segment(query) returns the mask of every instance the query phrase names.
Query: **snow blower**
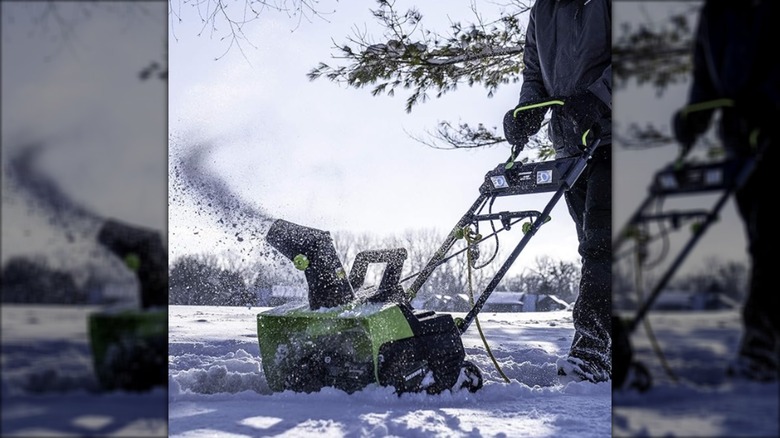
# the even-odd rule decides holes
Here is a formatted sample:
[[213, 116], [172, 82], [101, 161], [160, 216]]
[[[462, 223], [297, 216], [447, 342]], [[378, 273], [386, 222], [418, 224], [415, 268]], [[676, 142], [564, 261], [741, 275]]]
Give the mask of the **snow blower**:
[[[712, 224], [716, 222], [722, 209], [728, 200], [741, 185], [745, 183], [758, 162], [765, 146], [759, 145], [755, 137], [751, 146], [756, 153], [743, 157], [733, 157], [711, 158], [702, 162], [689, 159], [685, 150], [674, 162], [668, 164], [655, 173], [648, 188], [648, 195], [635, 211], [613, 241], [613, 272], [617, 265], [629, 257], [632, 264], [638, 272], [651, 265], [658, 265], [667, 255], [675, 256], [648, 290], [646, 298], [639, 296], [639, 307], [633, 316], [626, 317], [613, 312], [612, 320], [613, 332], [613, 389], [631, 388], [643, 392], [652, 387], [652, 376], [644, 364], [634, 359], [630, 337], [645, 319], [648, 313], [682, 264]], [[687, 229], [690, 233], [682, 246], [674, 255], [669, 252], [668, 243], [670, 233], [680, 233]], [[730, 100], [721, 99], [688, 107], [687, 111], [710, 110], [732, 105]], [[650, 244], [662, 244], [664, 253], [655, 260], [649, 260]], [[704, 208], [692, 207], [693, 201], [709, 195], [716, 199]], [[688, 201], [685, 207], [678, 209], [670, 208], [664, 201], [673, 198]], [[655, 350], [668, 373], [673, 376], [652, 336]], [[642, 289], [642, 285], [637, 285], [637, 291]]]
[[114, 220], [107, 220], [103, 224], [98, 235], [98, 242], [121, 259], [137, 275], [140, 285], [140, 308], [124, 308], [110, 309], [90, 314], [88, 318], [88, 330], [95, 372], [100, 386], [105, 390], [145, 391], [157, 386], [164, 386], [167, 382], [167, 352], [168, 340], [167, 289], [168, 285], [167, 264], [167, 253], [163, 247], [160, 233], [155, 231], [124, 224]]
[[[338, 258], [329, 233], [280, 220], [275, 221], [266, 235], [267, 242], [304, 272], [308, 288], [308, 304], [289, 304], [263, 311], [257, 315], [257, 331], [263, 370], [272, 391], [315, 392], [324, 387], [333, 387], [352, 393], [370, 384], [393, 387], [398, 395], [410, 392], [440, 393], [446, 390], [478, 391], [484, 385], [481, 370], [466, 358], [462, 337], [500, 281], [540, 227], [550, 219], [550, 212], [566, 190], [577, 180], [601, 141], [597, 138], [588, 144], [584, 139], [582, 156], [525, 164], [511, 158], [486, 174], [477, 199], [449, 233], [445, 240], [420, 271], [400, 279], [407, 253], [405, 249], [370, 250], [358, 253], [348, 276]], [[527, 221], [518, 227], [524, 234], [464, 318], [454, 318], [450, 314], [412, 308], [411, 302], [436, 268], [456, 256], [468, 251], [470, 259], [475, 258], [479, 244], [509, 230], [523, 220]], [[493, 212], [493, 202], [498, 198], [554, 192], [543, 211], [530, 210]], [[384, 271], [378, 286], [364, 286], [368, 264], [384, 264]], [[491, 223], [492, 233], [483, 237], [478, 232], [478, 225], [484, 222]], [[468, 245], [461, 250], [451, 251], [458, 239], [468, 238]], [[414, 281], [406, 290], [400, 285], [413, 277]]]

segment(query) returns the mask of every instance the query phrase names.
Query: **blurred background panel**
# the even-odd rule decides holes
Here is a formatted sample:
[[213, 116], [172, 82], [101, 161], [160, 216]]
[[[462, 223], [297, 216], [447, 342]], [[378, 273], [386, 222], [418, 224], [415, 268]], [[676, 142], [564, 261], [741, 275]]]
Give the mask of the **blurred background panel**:
[[3, 1], [2, 6], [2, 112], [2, 218], [1, 275], [2, 290], [2, 436], [18, 436], [167, 436], [166, 349], [167, 331], [167, 2], [120, 2]]
[[[728, 197], [716, 219], [698, 240], [693, 240], [695, 230], [703, 224], [702, 215], [643, 222], [642, 227], [630, 227], [632, 217], [650, 197], [650, 188], [656, 176], [673, 174], [681, 169], [724, 164], [723, 146], [712, 123], [683, 162], [679, 161], [680, 145], [675, 141], [671, 125], [673, 114], [687, 104], [691, 84], [693, 41], [703, 1], [620, 1], [613, 2], [614, 129], [613, 228], [615, 234], [613, 302], [614, 313], [631, 329], [629, 350], [634, 361], [622, 386], [613, 390], [613, 437], [636, 436], [777, 436], [780, 431], [780, 393], [777, 382], [763, 383], [730, 378], [726, 373], [736, 358], [743, 327], [742, 312], [747, 295], [750, 268], [744, 227], [732, 197]], [[713, 189], [689, 195], [666, 194], [647, 204], [645, 215], [714, 210], [725, 190]], [[617, 347], [612, 360], [615, 367], [625, 349]]]

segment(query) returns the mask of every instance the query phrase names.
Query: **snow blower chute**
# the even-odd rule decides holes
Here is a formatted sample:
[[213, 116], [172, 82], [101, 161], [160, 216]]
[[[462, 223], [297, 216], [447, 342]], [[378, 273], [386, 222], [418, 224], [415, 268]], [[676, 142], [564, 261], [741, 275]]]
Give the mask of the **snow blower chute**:
[[[482, 387], [483, 381], [480, 369], [467, 359], [461, 338], [498, 284], [531, 238], [548, 219], [551, 210], [563, 194], [579, 177], [601, 140], [597, 139], [585, 145], [581, 156], [527, 164], [510, 160], [487, 173], [479, 189], [478, 198], [450, 232], [443, 243], [421, 270], [402, 279], [400, 275], [408, 252], [403, 248], [364, 251], [358, 254], [348, 276], [338, 258], [329, 233], [280, 220], [274, 222], [265, 237], [269, 243], [304, 272], [308, 287], [308, 304], [289, 304], [263, 311], [257, 315], [257, 331], [263, 370], [272, 391], [314, 392], [329, 386], [351, 393], [371, 384], [394, 387], [397, 394], [408, 392], [424, 392], [435, 394], [447, 390], [467, 389], [473, 393]], [[473, 248], [524, 220], [528, 221], [515, 229], [523, 230], [523, 236], [462, 320], [449, 314], [412, 308], [411, 302], [435, 269], [448, 260]], [[497, 198], [546, 192], [555, 192], [543, 211], [530, 210], [493, 212], [493, 203]], [[451, 252], [456, 242], [484, 222], [490, 222], [493, 232], [483, 237], [476, 231], [466, 248]], [[372, 263], [385, 264], [384, 273], [378, 286], [364, 286], [367, 267]], [[413, 277], [414, 281], [406, 290], [400, 285]]]

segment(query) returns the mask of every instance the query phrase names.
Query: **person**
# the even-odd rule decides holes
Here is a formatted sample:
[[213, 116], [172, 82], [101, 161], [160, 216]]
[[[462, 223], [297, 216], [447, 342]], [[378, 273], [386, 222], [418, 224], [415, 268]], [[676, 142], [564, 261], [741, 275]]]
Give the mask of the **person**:
[[[578, 250], [582, 263], [578, 297], [573, 307], [574, 336], [567, 356], [557, 361], [558, 372], [562, 380], [610, 381], [611, 377], [611, 181], [611, 96], [612, 90], [611, 47], [611, 2], [607, 0], [537, 0], [531, 7], [523, 55], [524, 66], [519, 104], [505, 115], [503, 124], [505, 137], [512, 147], [513, 159], [522, 150], [530, 137], [540, 131], [548, 109], [553, 108], [547, 130], [558, 159], [583, 153], [583, 135], [599, 132], [601, 142], [579, 179], [564, 195], [569, 212], [575, 224], [578, 238]], [[539, 103], [556, 99], [563, 101], [563, 105], [549, 106], [534, 106]]]
[[[697, 139], [708, 130], [716, 111], [720, 112], [717, 132], [728, 157], [737, 160], [756, 159], [756, 165], [745, 183], [735, 190], [736, 207], [745, 227], [750, 267], [748, 294], [742, 310], [743, 331], [736, 356], [727, 370], [729, 376], [759, 381], [778, 380], [780, 356], [780, 295], [769, 284], [773, 267], [772, 246], [777, 240], [771, 237], [774, 227], [771, 203], [766, 202], [766, 190], [775, 185], [769, 173], [778, 145], [778, 121], [780, 117], [780, 67], [774, 45], [778, 36], [778, 3], [772, 0], [728, 1], [706, 1], [701, 8], [694, 41], [692, 78], [686, 107], [676, 112], [672, 118], [673, 134], [686, 155]], [[720, 101], [725, 107], [690, 111], [695, 104], [707, 109], [709, 103]]]

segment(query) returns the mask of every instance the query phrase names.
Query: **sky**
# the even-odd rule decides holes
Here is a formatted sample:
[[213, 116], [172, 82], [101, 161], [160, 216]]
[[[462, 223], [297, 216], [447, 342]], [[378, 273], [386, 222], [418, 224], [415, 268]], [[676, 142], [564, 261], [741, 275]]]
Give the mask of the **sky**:
[[[255, 47], [245, 45], [243, 54], [234, 48], [217, 61], [227, 44], [205, 34], [198, 36], [201, 25], [197, 15], [183, 7], [181, 23], [174, 20], [169, 31], [170, 82], [169, 87], [169, 127], [171, 138], [171, 166], [200, 143], [212, 146], [202, 165], [247, 204], [271, 218], [280, 218], [318, 229], [390, 235], [413, 229], [450, 230], [475, 200], [485, 174], [508, 159], [508, 145], [479, 150], [442, 151], [430, 148], [409, 137], [434, 129], [439, 120], [481, 122], [498, 127], [506, 111], [518, 102], [519, 84], [502, 86], [492, 99], [484, 89], [463, 85], [455, 92], [419, 105], [408, 115], [404, 110], [405, 94], [401, 91], [393, 97], [371, 95], [369, 89], [350, 89], [322, 79], [310, 82], [305, 74], [321, 61], [331, 62], [333, 40], [341, 42], [357, 27], [375, 36], [381, 35], [369, 12], [372, 3], [323, 3], [323, 10], [333, 6], [336, 11], [325, 20], [300, 23], [270, 10], [246, 28], [247, 38]], [[223, 233], [188, 205], [170, 204], [171, 258], [212, 248]], [[541, 254], [570, 261], [577, 260], [575, 230], [563, 201], [552, 212], [553, 221], [546, 225], [526, 249], [517, 263], [531, 262]], [[468, 1], [419, 6], [428, 28], [443, 28], [449, 18], [473, 18]], [[541, 210], [551, 198], [549, 194], [512, 199], [512, 208]], [[397, 2], [395, 7], [400, 11], [413, 3]], [[486, 11], [497, 8], [490, 2], [481, 2]]]

